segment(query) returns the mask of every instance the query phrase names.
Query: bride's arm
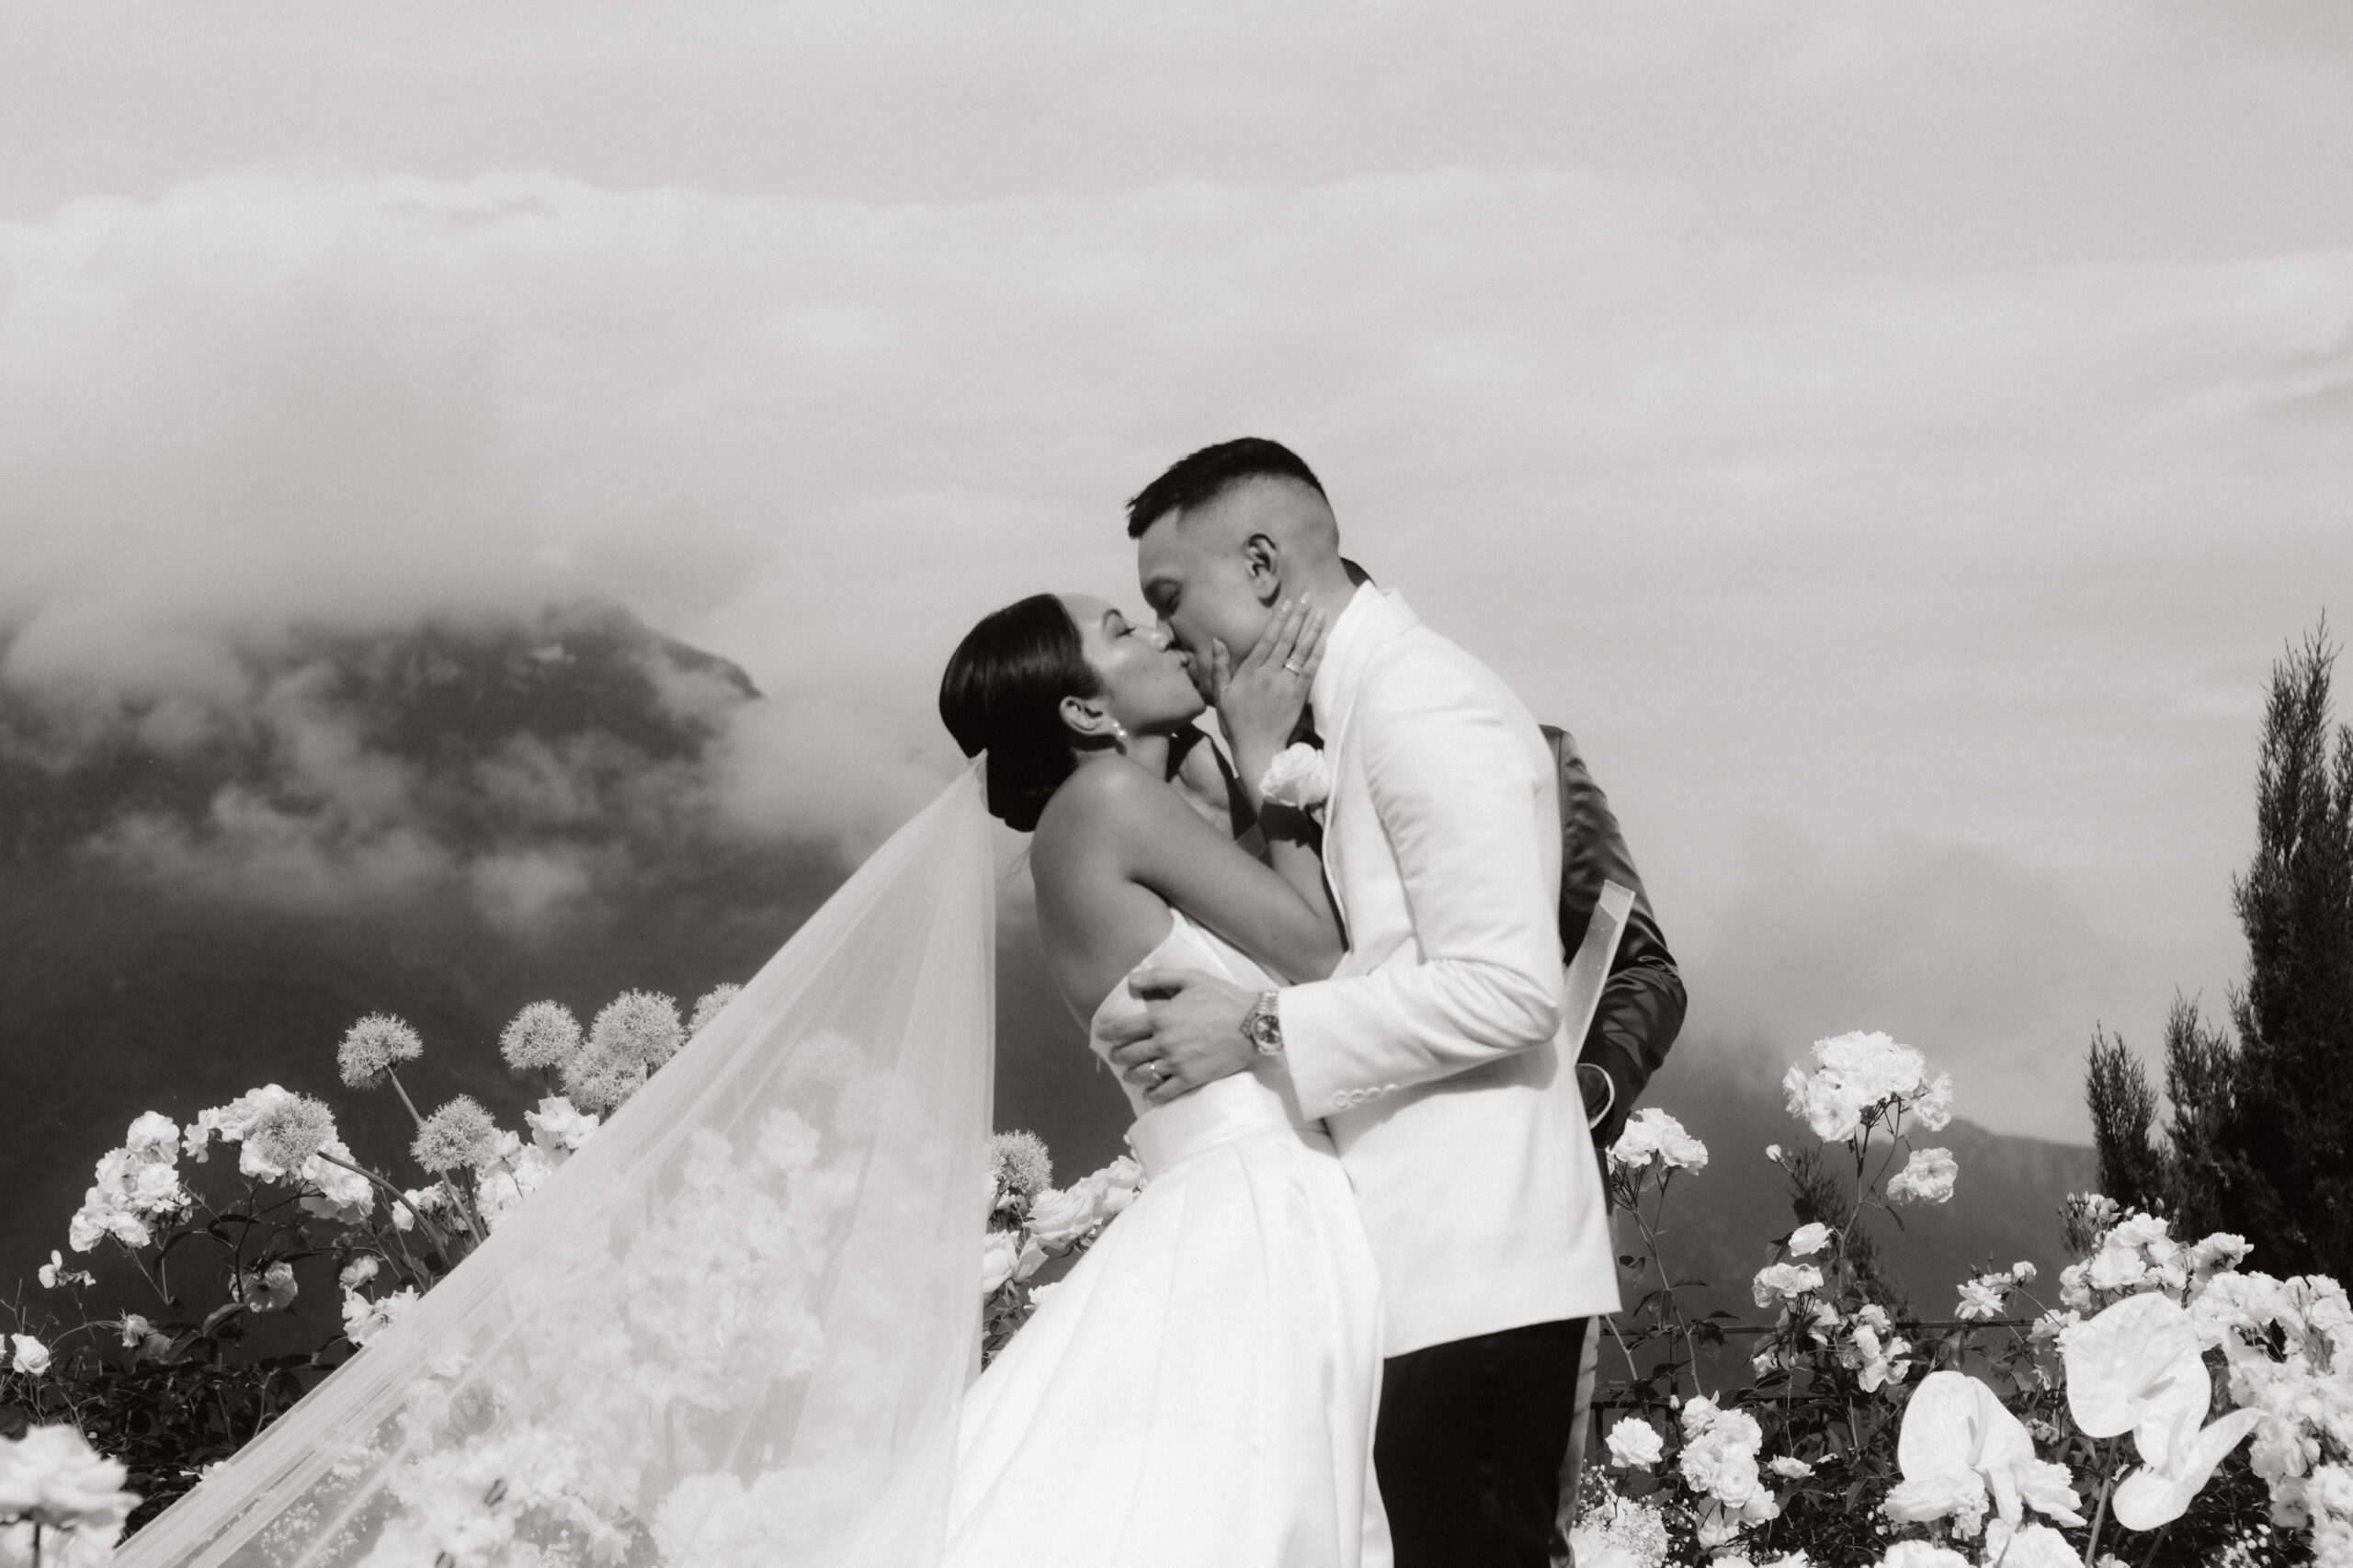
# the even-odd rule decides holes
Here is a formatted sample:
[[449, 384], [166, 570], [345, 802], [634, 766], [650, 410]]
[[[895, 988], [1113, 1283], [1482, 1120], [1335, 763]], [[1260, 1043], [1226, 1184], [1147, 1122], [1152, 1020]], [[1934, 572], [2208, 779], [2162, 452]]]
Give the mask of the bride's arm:
[[1316, 873], [1317, 897], [1311, 902], [1284, 876], [1242, 849], [1193, 811], [1174, 790], [1142, 768], [1116, 761], [1089, 765], [1066, 786], [1072, 842], [1086, 842], [1114, 861], [1105, 870], [1146, 888], [1188, 917], [1222, 937], [1285, 980], [1322, 979], [1330, 973], [1343, 951], [1339, 930]]

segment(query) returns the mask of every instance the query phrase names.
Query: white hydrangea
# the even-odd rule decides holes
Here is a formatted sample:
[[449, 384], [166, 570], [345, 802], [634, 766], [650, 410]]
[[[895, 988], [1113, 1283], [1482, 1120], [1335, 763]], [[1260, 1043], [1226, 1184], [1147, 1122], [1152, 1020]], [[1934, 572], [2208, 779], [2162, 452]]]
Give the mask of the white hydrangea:
[[1888, 1180], [1885, 1190], [1892, 1202], [1945, 1203], [1951, 1198], [1958, 1172], [1957, 1163], [1949, 1151], [1942, 1148], [1914, 1150], [1905, 1166]]
[[1684, 1169], [1696, 1172], [1706, 1167], [1710, 1155], [1703, 1142], [1688, 1133], [1676, 1118], [1653, 1107], [1636, 1111], [1608, 1152], [1608, 1162], [1615, 1169], [1636, 1170], [1655, 1163], [1664, 1170]]

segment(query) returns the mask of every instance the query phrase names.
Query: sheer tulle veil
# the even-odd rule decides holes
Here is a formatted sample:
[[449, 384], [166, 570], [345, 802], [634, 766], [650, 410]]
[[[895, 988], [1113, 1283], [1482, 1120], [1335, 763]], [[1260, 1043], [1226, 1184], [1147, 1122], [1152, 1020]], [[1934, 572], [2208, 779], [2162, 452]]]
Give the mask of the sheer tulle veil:
[[959, 1403], [977, 1362], [979, 1246], [988, 1193], [985, 1145], [993, 1062], [995, 875], [978, 763], [866, 863], [715, 1018], [471, 1258], [265, 1433], [122, 1548], [126, 1568], [249, 1564], [283, 1568], [460, 1568], [584, 1564], [710, 1568], [916, 1568], [938, 1557]]

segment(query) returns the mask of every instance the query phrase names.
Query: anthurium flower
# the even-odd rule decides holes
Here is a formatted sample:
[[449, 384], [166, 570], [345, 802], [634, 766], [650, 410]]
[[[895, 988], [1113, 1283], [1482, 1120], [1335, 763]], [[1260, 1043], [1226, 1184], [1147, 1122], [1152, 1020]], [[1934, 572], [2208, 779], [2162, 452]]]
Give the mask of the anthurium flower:
[[2065, 1467], [2037, 1459], [2029, 1432], [1981, 1380], [1944, 1369], [1925, 1377], [1906, 1407], [1898, 1442], [1898, 1460], [1904, 1480], [1892, 1490], [1881, 1507], [1890, 1517], [1913, 1523], [1954, 1517], [1963, 1534], [1975, 1534], [1991, 1505], [1998, 1523], [1988, 1535], [1988, 1554], [1996, 1556], [2020, 1524], [2026, 1506], [2063, 1523], [2083, 1523]]
[[2213, 1390], [2196, 1327], [2188, 1313], [2167, 1295], [2151, 1292], [2128, 1297], [2063, 1335], [2060, 1343], [2066, 1369], [2070, 1408], [2079, 1428], [2090, 1437], [2108, 1437], [2131, 1430], [2144, 1466], [2118, 1486], [2113, 1504], [2119, 1522], [2134, 1530], [2154, 1529], [2180, 1517], [2226, 1454], [2258, 1424], [2259, 1412], [2237, 1410], [2207, 1426]]

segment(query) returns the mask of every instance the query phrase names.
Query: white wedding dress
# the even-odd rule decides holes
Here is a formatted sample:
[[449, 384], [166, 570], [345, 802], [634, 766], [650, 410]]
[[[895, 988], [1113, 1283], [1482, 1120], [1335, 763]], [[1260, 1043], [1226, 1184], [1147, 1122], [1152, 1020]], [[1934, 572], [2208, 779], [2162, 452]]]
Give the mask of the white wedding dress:
[[[1296, 1114], [1279, 1074], [1233, 1077], [1139, 1118], [1134, 1138], [1153, 1179], [976, 1384], [993, 1051], [995, 867], [978, 765], [865, 863], [761, 971], [473, 1254], [264, 1432], [122, 1546], [115, 1568], [957, 1568], [1385, 1567], [1388, 1554], [1368, 1464], [1380, 1337], [1372, 1265], [1331, 1146]], [[1155, 957], [1255, 974], [1241, 956], [1179, 921]]]
[[[966, 1394], [949, 1512], [948, 1568], [1388, 1568], [1388, 1539], [1371, 1471], [1371, 1437], [1381, 1375], [1380, 1288], [1347, 1182], [1326, 1132], [1301, 1114], [1280, 1063], [1267, 1062], [1155, 1108], [1122, 1080], [1138, 1117], [1128, 1135], [1148, 1181]], [[1279, 984], [1239, 950], [1173, 912], [1170, 933], [1139, 966], [1204, 970], [1256, 990]], [[1089, 1034], [1099, 1054], [1107, 1022], [1142, 1011], [1123, 983], [1098, 1007]]]

